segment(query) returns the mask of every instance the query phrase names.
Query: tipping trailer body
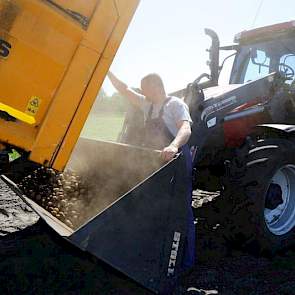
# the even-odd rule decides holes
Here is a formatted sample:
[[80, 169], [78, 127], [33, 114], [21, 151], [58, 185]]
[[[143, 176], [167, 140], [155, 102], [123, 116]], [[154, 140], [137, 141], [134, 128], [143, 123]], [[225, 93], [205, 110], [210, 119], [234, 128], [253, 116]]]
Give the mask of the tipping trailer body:
[[31, 161], [63, 171], [73, 149], [114, 56], [138, 4], [139, 0], [76, 0], [72, 1], [58, 0], [0, 0], [0, 7], [0, 73], [1, 77], [0, 86], [1, 90], [0, 105], [0, 142], [5, 145], [13, 146], [28, 152]]

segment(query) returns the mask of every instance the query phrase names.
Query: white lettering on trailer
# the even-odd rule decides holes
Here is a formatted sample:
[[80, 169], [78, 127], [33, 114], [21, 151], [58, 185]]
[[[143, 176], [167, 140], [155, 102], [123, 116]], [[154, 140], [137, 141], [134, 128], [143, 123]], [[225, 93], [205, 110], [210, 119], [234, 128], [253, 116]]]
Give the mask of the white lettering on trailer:
[[178, 250], [180, 242], [181, 233], [177, 232], [174, 232], [174, 236], [172, 244], [170, 258], [168, 266], [167, 276], [173, 276], [174, 274], [176, 264], [177, 254], [178, 254]]

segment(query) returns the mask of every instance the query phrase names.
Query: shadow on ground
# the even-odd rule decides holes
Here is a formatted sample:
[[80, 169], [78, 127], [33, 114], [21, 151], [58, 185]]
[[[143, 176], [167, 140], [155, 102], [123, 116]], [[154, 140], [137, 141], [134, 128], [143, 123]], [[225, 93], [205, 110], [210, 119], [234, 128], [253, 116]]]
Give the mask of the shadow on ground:
[[[24, 229], [6, 235], [0, 238], [0, 294], [43, 294], [74, 295], [78, 294], [101, 295], [145, 295], [152, 294], [132, 281], [98, 260], [76, 248], [52, 231], [44, 222], [40, 221]], [[189, 287], [194, 287], [205, 290], [203, 294], [215, 293], [229, 295], [235, 294], [240, 295], [264, 294], [271, 295], [295, 294], [295, 253], [292, 249], [271, 259], [263, 257], [255, 257], [235, 249], [226, 243], [222, 233], [222, 225], [217, 226], [205, 217], [216, 217], [214, 213], [207, 210], [206, 214], [198, 209], [195, 213], [199, 216], [197, 226], [197, 244], [196, 253], [198, 260], [194, 269], [183, 281], [185, 289]]]

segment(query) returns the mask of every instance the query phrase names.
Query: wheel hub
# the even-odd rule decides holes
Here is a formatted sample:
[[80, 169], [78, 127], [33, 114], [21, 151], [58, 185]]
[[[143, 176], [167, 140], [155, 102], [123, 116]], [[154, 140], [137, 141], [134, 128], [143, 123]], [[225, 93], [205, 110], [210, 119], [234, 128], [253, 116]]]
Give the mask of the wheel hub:
[[266, 224], [269, 230], [275, 235], [283, 235], [289, 232], [295, 225], [295, 165], [285, 165], [276, 172], [273, 177], [269, 186], [266, 197], [265, 201], [265, 205], [264, 214]]
[[281, 185], [279, 185], [275, 183], [271, 183], [269, 188], [267, 192], [265, 203], [265, 207], [268, 209], [273, 210], [279, 206], [281, 204], [283, 204], [282, 190], [280, 186]]

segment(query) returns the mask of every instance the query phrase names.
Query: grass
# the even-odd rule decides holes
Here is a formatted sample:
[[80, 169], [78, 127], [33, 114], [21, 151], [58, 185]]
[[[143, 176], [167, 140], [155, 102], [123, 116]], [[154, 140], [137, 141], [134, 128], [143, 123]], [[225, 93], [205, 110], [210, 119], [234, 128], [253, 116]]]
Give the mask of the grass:
[[103, 140], [110, 141], [116, 141], [119, 134], [122, 128], [124, 120], [124, 114], [120, 113], [105, 113], [101, 114], [91, 114], [88, 118], [82, 131], [81, 136], [86, 138]]

